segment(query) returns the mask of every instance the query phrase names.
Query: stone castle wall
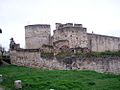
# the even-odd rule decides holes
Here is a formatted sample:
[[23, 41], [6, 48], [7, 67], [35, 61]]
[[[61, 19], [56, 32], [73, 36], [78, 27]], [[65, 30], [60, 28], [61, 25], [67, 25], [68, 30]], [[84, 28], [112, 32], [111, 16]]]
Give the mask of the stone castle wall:
[[80, 58], [74, 58], [76, 57], [67, 58], [63, 60], [58, 60], [54, 58], [55, 59], [47, 59], [41, 58], [41, 54], [39, 49], [33, 49], [29, 50], [26, 49], [24, 50], [11, 51], [11, 56], [10, 54], [11, 62], [12, 64], [20, 66], [24, 66], [37, 68], [48, 69], [66, 70], [69, 69], [86, 70], [94, 70], [98, 72], [109, 72], [117, 74], [120, 74], [120, 57], [94, 57], [86, 58], [88, 57]]
[[88, 42], [89, 40], [88, 46], [90, 50], [91, 48], [91, 51], [101, 52], [106, 51], [116, 51], [120, 50], [120, 38], [116, 37], [102, 35], [92, 34], [87, 33], [89, 34], [87, 34], [88, 36]]
[[[50, 25], [45, 24], [41, 24], [31, 25], [25, 26], [25, 37], [26, 45], [26, 49], [33, 49], [42, 48], [42, 45], [46, 44], [47, 45], [53, 45], [53, 47], [54, 47], [53, 43], [56, 42], [60, 43], [59, 41], [63, 40], [67, 40], [69, 44], [68, 47], [71, 48], [75, 48], [79, 47], [83, 48], [87, 48], [92, 51], [100, 52], [107, 51], [116, 51], [120, 50], [120, 38], [116, 37], [102, 35], [94, 34], [87, 33], [87, 29], [82, 26], [82, 24], [74, 24], [73, 26], [73, 23], [65, 23], [67, 24], [56, 23], [56, 30], [54, 30], [54, 32], [53, 36], [51, 36], [50, 31]], [[64, 45], [63, 41], [62, 44]], [[57, 47], [60, 48], [62, 47]], [[59, 46], [61, 46], [60, 44]], [[56, 44], [57, 46], [57, 43]]]
[[50, 25], [42, 24], [38, 24], [34, 25], [31, 25], [25, 26], [25, 34], [26, 48], [28, 49], [32, 49], [41, 48], [43, 44], [48, 44], [49, 46], [50, 42]]
[[83, 48], [89, 46], [87, 45], [88, 43], [87, 37], [86, 28], [83, 28], [81, 24], [75, 24], [73, 25], [72, 23], [62, 24], [58, 24], [57, 22], [56, 26], [56, 30], [54, 30], [53, 41], [54, 42], [61, 40], [68, 40], [69, 42], [69, 46], [70, 48], [81, 47]]
[[49, 69], [61, 69], [61, 70], [65, 68], [61, 66], [63, 65], [59, 65], [61, 64], [56, 60], [51, 60], [53, 59], [50, 60], [41, 58], [41, 54], [39, 49], [34, 49], [28, 50], [30, 49], [26, 49], [24, 50], [14, 51], [16, 50], [9, 52], [12, 54], [10, 56], [11, 60], [11, 64], [20, 66], [24, 66], [36, 68]]

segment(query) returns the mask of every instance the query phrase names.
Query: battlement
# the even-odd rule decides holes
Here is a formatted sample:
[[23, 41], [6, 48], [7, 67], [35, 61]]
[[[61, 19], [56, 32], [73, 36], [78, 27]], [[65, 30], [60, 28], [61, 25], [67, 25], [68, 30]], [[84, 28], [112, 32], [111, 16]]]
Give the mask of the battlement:
[[83, 27], [83, 29], [86, 33], [87, 32], [87, 28]]
[[50, 28], [50, 25], [48, 24], [35, 24], [33, 25], [29, 25], [25, 26], [25, 29], [30, 28], [38, 28], [36, 27], [41, 28]]
[[56, 29], [60, 29], [68, 27], [70, 27], [77, 28], [75, 27], [79, 28], [82, 28], [82, 24], [79, 24], [67, 23], [66, 24], [56, 23]]
[[74, 27], [82, 27], [82, 24], [74, 24]]

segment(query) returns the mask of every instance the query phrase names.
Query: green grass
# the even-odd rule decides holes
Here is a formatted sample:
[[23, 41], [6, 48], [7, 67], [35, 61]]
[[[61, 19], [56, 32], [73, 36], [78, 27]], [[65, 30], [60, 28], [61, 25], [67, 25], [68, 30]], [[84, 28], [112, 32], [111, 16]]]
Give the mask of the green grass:
[[21, 90], [47, 90], [51, 89], [58, 90], [120, 90], [120, 75], [104, 74], [98, 73], [94, 71], [80, 71], [72, 70], [68, 71], [64, 70], [44, 70], [29, 68], [25, 67], [11, 66], [1, 66], [0, 69], [0, 75], [1, 73], [4, 77], [4, 80], [1, 84], [0, 82], [0, 87], [4, 87], [5, 89], [6, 90], [15, 90], [14, 87], [14, 81], [17, 80], [22, 80], [23, 89]]

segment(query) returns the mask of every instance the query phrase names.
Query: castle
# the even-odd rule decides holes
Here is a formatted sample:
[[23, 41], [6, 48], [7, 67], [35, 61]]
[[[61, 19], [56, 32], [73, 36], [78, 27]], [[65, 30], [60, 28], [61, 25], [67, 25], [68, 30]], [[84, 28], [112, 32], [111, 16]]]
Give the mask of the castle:
[[[45, 46], [52, 46], [54, 49], [54, 51], [59, 52], [59, 51], [68, 49], [74, 52], [81, 50], [81, 48], [88, 51], [102, 52], [107, 51], [116, 51], [120, 50], [120, 38], [118, 37], [114, 37], [110, 36], [100, 35], [92, 33], [87, 33], [87, 28], [84, 28], [82, 24], [65, 23], [67, 24], [56, 23], [56, 30], [53, 31], [53, 36], [51, 36], [50, 29], [51, 31], [50, 25], [45, 24], [41, 24], [29, 25], [25, 26], [25, 33], [26, 49], [32, 49], [43, 48]], [[48, 49], [47, 51], [49, 51]]]
[[[58, 53], [65, 50], [66, 51], [67, 50], [74, 53], [84, 51], [82, 52], [92, 51], [96, 52], [111, 51], [119, 51], [120, 49], [120, 38], [116, 37], [101, 35], [96, 34], [92, 33], [87, 33], [87, 29], [82, 26], [82, 24], [76, 24], [68, 23], [66, 24], [56, 23], [56, 30], [54, 30], [53, 36], [51, 36], [50, 31], [50, 25], [45, 24], [41, 24], [31, 25], [25, 26], [25, 33], [26, 49], [17, 49], [19, 48], [19, 44], [12, 44], [13, 40], [12, 38], [11, 41], [11, 45], [10, 43], [11, 48], [10, 52], [11, 64], [20, 66], [24, 66], [37, 68], [48, 69], [66, 70], [70, 69], [87, 70], [94, 70], [100, 72], [109, 72], [117, 74], [120, 74], [120, 58], [119, 56], [115, 56], [111, 57], [112, 56], [94, 57], [72, 57], [75, 55], [68, 57], [66, 57], [62, 59], [58, 59], [57, 57]], [[42, 57], [43, 53], [45, 55], [51, 54], [53, 55], [52, 57], [54, 58], [50, 58]]]

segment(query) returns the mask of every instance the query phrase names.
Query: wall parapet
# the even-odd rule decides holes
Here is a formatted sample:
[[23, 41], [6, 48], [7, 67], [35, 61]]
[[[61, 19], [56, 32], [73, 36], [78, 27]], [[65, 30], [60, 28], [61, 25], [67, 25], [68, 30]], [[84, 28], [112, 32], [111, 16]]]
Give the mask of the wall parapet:
[[106, 37], [113, 38], [120, 39], [120, 37], [111, 36], [98, 34], [91, 33], [87, 33], [87, 34], [93, 36], [91, 35], [95, 36]]
[[82, 29], [86, 31], [87, 29], [85, 27], [84, 29], [82, 24], [78, 24], [74, 23], [76, 24], [70, 23], [63, 24], [59, 23], [56, 23], [56, 29], [61, 30], [59, 29], [68, 28], [77, 28]]
[[74, 27], [82, 27], [82, 24], [74, 24]]
[[50, 28], [50, 25], [48, 24], [36, 24], [32, 25], [28, 25], [24, 27], [27, 28], [32, 28], [36, 27], [43, 28]]

